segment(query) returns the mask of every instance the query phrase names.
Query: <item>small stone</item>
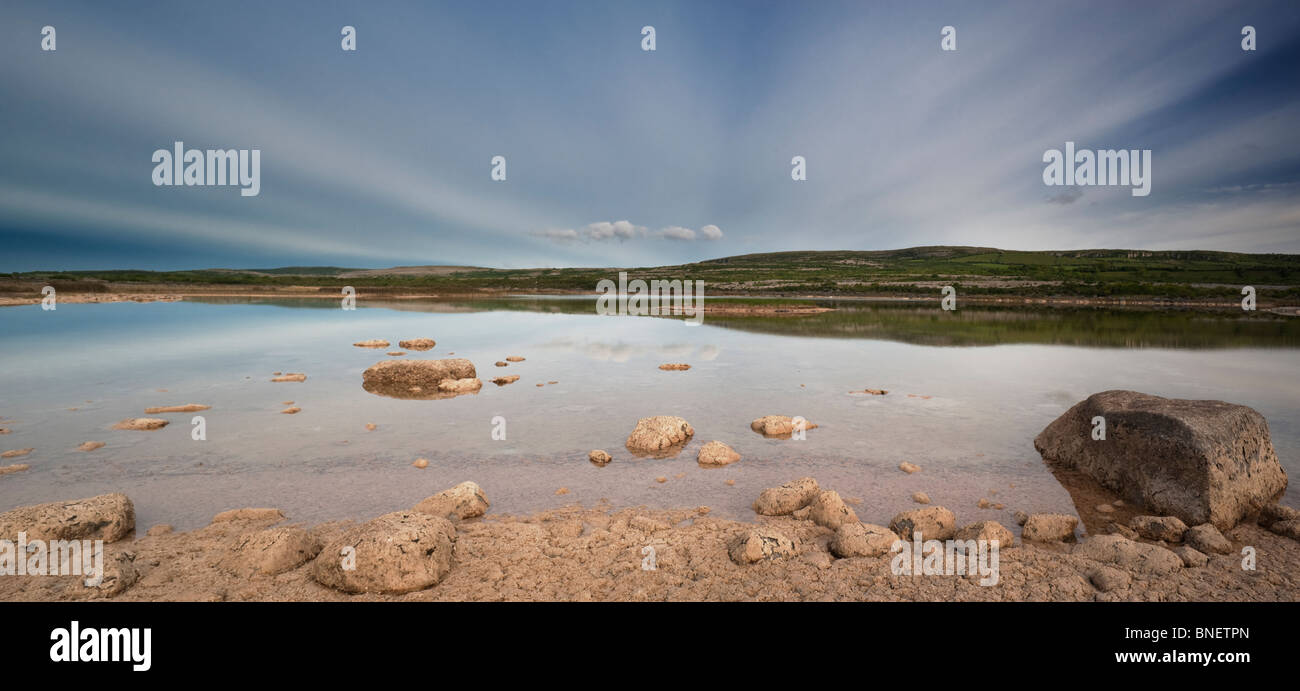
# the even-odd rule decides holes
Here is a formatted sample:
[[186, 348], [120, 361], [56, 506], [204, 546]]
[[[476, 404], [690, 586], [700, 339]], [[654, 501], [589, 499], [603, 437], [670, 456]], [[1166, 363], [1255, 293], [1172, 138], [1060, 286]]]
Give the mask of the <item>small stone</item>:
[[559, 496], [563, 494], [569, 494], [569, 487], [561, 487], [555, 491], [555, 496]]
[[656, 482], [661, 484], [666, 483], [668, 478], [665, 476], [660, 476], [655, 478]]
[[281, 414], [288, 414], [292, 415], [301, 412], [301, 408], [296, 406], [291, 406], [280, 411]]
[[1233, 550], [1231, 544], [1213, 524], [1206, 523], [1188, 529], [1183, 538], [1185, 543], [1201, 552], [1207, 553], [1230, 554]]
[[174, 527], [169, 524], [159, 524], [149, 528], [145, 535], [150, 536], [157, 536], [169, 534], [174, 532]]
[[161, 429], [169, 424], [168, 420], [157, 418], [128, 418], [116, 423], [113, 428], [119, 430], [148, 431]]
[[991, 503], [985, 498], [981, 498], [976, 505], [980, 509], [987, 509], [991, 507]]
[[357, 347], [368, 348], [386, 348], [391, 345], [389, 341], [380, 339], [371, 339], [354, 343], [353, 345]]
[[1192, 568], [1197, 568], [1206, 566], [1209, 561], [1209, 557], [1205, 554], [1189, 546], [1183, 545], [1172, 550], [1176, 555], [1180, 557], [1185, 567]]
[[898, 466], [901, 471], [911, 474], [921, 471], [921, 467], [917, 465], [910, 462], [903, 462]]
[[87, 441], [78, 446], [76, 450], [83, 452], [88, 452], [96, 450], [105, 446], [105, 443], [101, 441]]
[[612, 459], [610, 454], [603, 450], [592, 450], [589, 454], [589, 461], [598, 465], [604, 465], [609, 463]]
[[723, 442], [714, 440], [707, 443], [698, 451], [697, 461], [700, 465], [713, 466], [722, 466], [741, 460], [740, 454]]
[[668, 363], [659, 365], [659, 369], [666, 371], [683, 371], [688, 370], [692, 367], [688, 364], [682, 363]]
[[956, 532], [955, 516], [952, 511], [940, 506], [934, 506], [926, 508], [909, 510], [898, 514], [892, 519], [889, 528], [906, 540], [913, 540], [915, 532], [921, 532], [921, 540], [946, 540], [952, 538]]
[[919, 491], [914, 493], [911, 498], [914, 502], [920, 504], [930, 504], [931, 500], [927, 494]]
[[1095, 510], [1101, 513], [1110, 513], [1114, 511], [1114, 507], [1109, 504], [1100, 504], [1095, 507]]
[[1160, 540], [1170, 542], [1181, 542], [1188, 527], [1178, 518], [1171, 516], [1160, 517], [1144, 515], [1133, 517], [1128, 524], [1137, 534], [1144, 538], [1152, 540]]
[[399, 347], [409, 350], [424, 351], [432, 349], [436, 344], [435, 339], [423, 338], [399, 340]]
[[417, 458], [411, 465], [416, 468], [422, 469], [426, 468], [429, 464], [428, 460], [424, 458]]
[[369, 431], [373, 431], [377, 429], [377, 425], [373, 423], [366, 423], [365, 428]]
[[1300, 519], [1294, 519], [1274, 522], [1269, 528], [1270, 531], [1283, 536], [1288, 537], [1294, 540], [1300, 540]]

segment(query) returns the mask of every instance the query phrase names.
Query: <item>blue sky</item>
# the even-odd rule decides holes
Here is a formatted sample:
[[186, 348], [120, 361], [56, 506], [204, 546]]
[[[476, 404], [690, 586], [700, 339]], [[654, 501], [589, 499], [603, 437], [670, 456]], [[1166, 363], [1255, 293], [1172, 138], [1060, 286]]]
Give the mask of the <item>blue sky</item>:
[[[367, 267], [438, 263], [506, 267], [659, 265], [754, 252], [805, 249], [882, 249], [935, 244], [981, 245], [1015, 249], [1126, 248], [1300, 252], [1300, 5], [1296, 2], [679, 2], [364, 2], [82, 3], [21, 1], [0, 8], [0, 271], [46, 269], [258, 267], [319, 264]], [[1043, 153], [1068, 141], [1089, 149], [1152, 149], [1154, 166], [1151, 196], [1134, 198], [1126, 188], [1049, 188], [1042, 183]], [[259, 148], [262, 159], [260, 196], [242, 198], [234, 188], [153, 186], [151, 155], [179, 140], [198, 148]], [[338, 45], [344, 24], [358, 28], [358, 51], [345, 54]], [[41, 26], [57, 28], [57, 51], [40, 51]], [[1257, 28], [1258, 51], [1241, 51], [1241, 26]], [[957, 27], [957, 52], [939, 50], [944, 25]], [[508, 180], [490, 180], [490, 158], [506, 156]], [[794, 155], [807, 157], [808, 180], [789, 179]], [[657, 51], [640, 50], [643, 25], [656, 27]]]

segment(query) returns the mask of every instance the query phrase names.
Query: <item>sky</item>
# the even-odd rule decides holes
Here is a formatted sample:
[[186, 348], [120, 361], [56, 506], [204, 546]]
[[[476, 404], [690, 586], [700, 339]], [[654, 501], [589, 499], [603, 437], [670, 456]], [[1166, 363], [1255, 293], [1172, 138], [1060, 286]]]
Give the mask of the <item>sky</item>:
[[[767, 251], [887, 249], [946, 244], [1022, 249], [1135, 248], [1300, 253], [1300, 2], [998, 2], [526, 1], [123, 3], [5, 0], [0, 18], [0, 271], [450, 264], [500, 267], [655, 266]], [[1049, 187], [1043, 183], [1044, 153], [1070, 142], [1080, 149], [1151, 149], [1151, 192], [1138, 198], [1126, 187]], [[191, 149], [260, 149], [260, 194], [243, 197], [235, 186], [155, 186], [153, 154], [179, 141]], [[343, 26], [356, 27], [356, 52], [341, 50]], [[1257, 50], [1242, 51], [1242, 26], [1255, 26]], [[56, 51], [40, 50], [44, 26], [55, 27]], [[941, 50], [944, 26], [956, 29], [956, 51]], [[806, 160], [806, 181], [790, 177], [795, 155]], [[491, 179], [494, 156], [506, 159], [506, 180]], [[644, 26], [655, 28], [655, 51], [642, 50]]]

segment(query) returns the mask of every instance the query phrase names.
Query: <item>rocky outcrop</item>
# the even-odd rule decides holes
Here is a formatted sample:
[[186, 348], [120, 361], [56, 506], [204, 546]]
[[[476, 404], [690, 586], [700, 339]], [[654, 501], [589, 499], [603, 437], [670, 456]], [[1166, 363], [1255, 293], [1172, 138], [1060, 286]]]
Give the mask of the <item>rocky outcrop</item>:
[[755, 512], [762, 515], [787, 515], [808, 505], [818, 494], [820, 490], [816, 481], [810, 477], [805, 477], [784, 484], [778, 487], [764, 489], [754, 503], [752, 507]]
[[134, 506], [129, 498], [119, 492], [65, 502], [54, 502], [18, 508], [0, 514], [0, 536], [13, 541], [20, 532], [25, 532], [28, 539], [63, 540], [102, 539], [106, 544], [119, 540], [131, 533], [135, 526]]
[[[1035, 440], [1035, 446], [1046, 461], [1079, 471], [1132, 502], [1137, 502], [1157, 514], [1174, 516], [1191, 525], [1209, 522], [1226, 531], [1246, 516], [1257, 512], [1286, 487], [1287, 477], [1278, 460], [1264, 417], [1249, 407], [1219, 401], [1171, 399], [1129, 391], [1116, 390], [1094, 394], [1051, 423]], [[1106, 439], [1093, 440], [1094, 418], [1105, 419]]]
[[914, 540], [914, 533], [920, 532], [922, 540], [946, 540], [954, 537], [956, 533], [955, 515], [952, 511], [940, 506], [929, 507], [901, 512], [892, 519], [889, 527], [904, 540]]
[[394, 512], [374, 519], [356, 528], [324, 547], [312, 565], [312, 577], [322, 585], [350, 593], [370, 592], [396, 594], [425, 589], [438, 584], [450, 572], [455, 528], [447, 519], [419, 512]]
[[711, 466], [721, 466], [739, 461], [742, 456], [724, 442], [714, 440], [707, 443], [698, 451], [697, 461], [700, 465]]
[[443, 517], [454, 517], [458, 519], [466, 519], [484, 515], [490, 504], [483, 489], [473, 481], [466, 481], [423, 500], [414, 507], [413, 511]]
[[640, 419], [634, 429], [629, 435], [625, 443], [628, 449], [635, 452], [652, 453], [662, 451], [689, 440], [694, 435], [694, 429], [685, 419], [674, 416], [654, 416]]

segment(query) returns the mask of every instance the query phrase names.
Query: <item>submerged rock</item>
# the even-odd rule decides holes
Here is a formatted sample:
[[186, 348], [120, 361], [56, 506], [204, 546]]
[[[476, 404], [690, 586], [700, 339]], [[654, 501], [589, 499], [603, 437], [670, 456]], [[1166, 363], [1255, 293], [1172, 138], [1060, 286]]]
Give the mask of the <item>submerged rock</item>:
[[210, 409], [212, 406], [201, 404], [184, 404], [182, 405], [155, 407], [146, 408], [144, 412], [150, 415], [155, 414], [174, 413], [197, 412]]
[[30, 466], [26, 464], [14, 464], [6, 466], [0, 466], [0, 475], [15, 473], [25, 471], [30, 469]]
[[640, 419], [625, 443], [627, 449], [638, 452], [653, 452], [660, 451], [689, 440], [694, 435], [694, 429], [685, 419], [674, 416], [654, 416]]
[[397, 594], [426, 589], [439, 583], [450, 572], [455, 528], [447, 519], [419, 512], [395, 512], [381, 516], [351, 530], [345, 535], [326, 546], [312, 564], [311, 576], [322, 585], [350, 593], [371, 592]]
[[89, 441], [81, 443], [77, 448], [78, 451], [87, 452], [96, 450], [105, 446], [105, 443], [101, 441]]
[[305, 381], [306, 375], [302, 373], [290, 373], [276, 376], [271, 379], [272, 382], [301, 382]]
[[27, 447], [27, 448], [8, 450], [0, 453], [0, 458], [12, 458], [25, 456], [31, 453], [34, 449], [34, 447]]
[[115, 493], [64, 502], [53, 502], [18, 508], [0, 514], [0, 535], [12, 540], [21, 532], [26, 532], [29, 539], [58, 540], [102, 539], [106, 542], [114, 542], [130, 534], [135, 528], [134, 508], [130, 499], [123, 494]]
[[592, 450], [588, 457], [590, 462], [599, 465], [604, 465], [612, 461], [611, 455], [603, 450]]
[[683, 371], [691, 369], [691, 365], [684, 363], [667, 363], [659, 365], [659, 369], [666, 371]]
[[353, 345], [357, 347], [368, 348], [386, 348], [391, 345], [389, 341], [381, 339], [371, 339], [354, 343]]
[[[1219, 401], [1171, 399], [1129, 391], [1116, 390], [1097, 393], [1076, 405], [1051, 424], [1036, 438], [1035, 445], [1045, 460], [1077, 470], [1130, 501], [1136, 501], [1158, 514], [1174, 516], [1188, 524], [1212, 523], [1221, 529], [1231, 528], [1244, 517], [1258, 511], [1287, 486], [1287, 477], [1277, 458], [1264, 417], [1249, 407]], [[1093, 420], [1099, 416], [1106, 421], [1106, 440], [1092, 440]]]
[[784, 484], [778, 487], [764, 489], [754, 503], [752, 507], [754, 511], [762, 515], [787, 515], [810, 504], [820, 491], [817, 481], [810, 477], [805, 477]]
[[492, 383], [493, 383], [499, 386], [503, 386], [514, 382], [520, 380], [520, 375], [506, 375], [508, 376], [503, 376], [492, 379]]
[[[766, 436], [787, 437], [794, 433], [796, 427], [794, 418], [790, 416], [776, 415], [766, 415], [751, 422], [751, 429]], [[803, 420], [803, 430], [809, 430], [819, 427], [814, 422]]]
[[161, 429], [169, 424], [168, 420], [157, 418], [127, 418], [113, 425], [113, 429], [121, 430], [148, 431]]
[[899, 469], [909, 474], [912, 474], [920, 471], [921, 467], [917, 465], [906, 461], [899, 464]]

